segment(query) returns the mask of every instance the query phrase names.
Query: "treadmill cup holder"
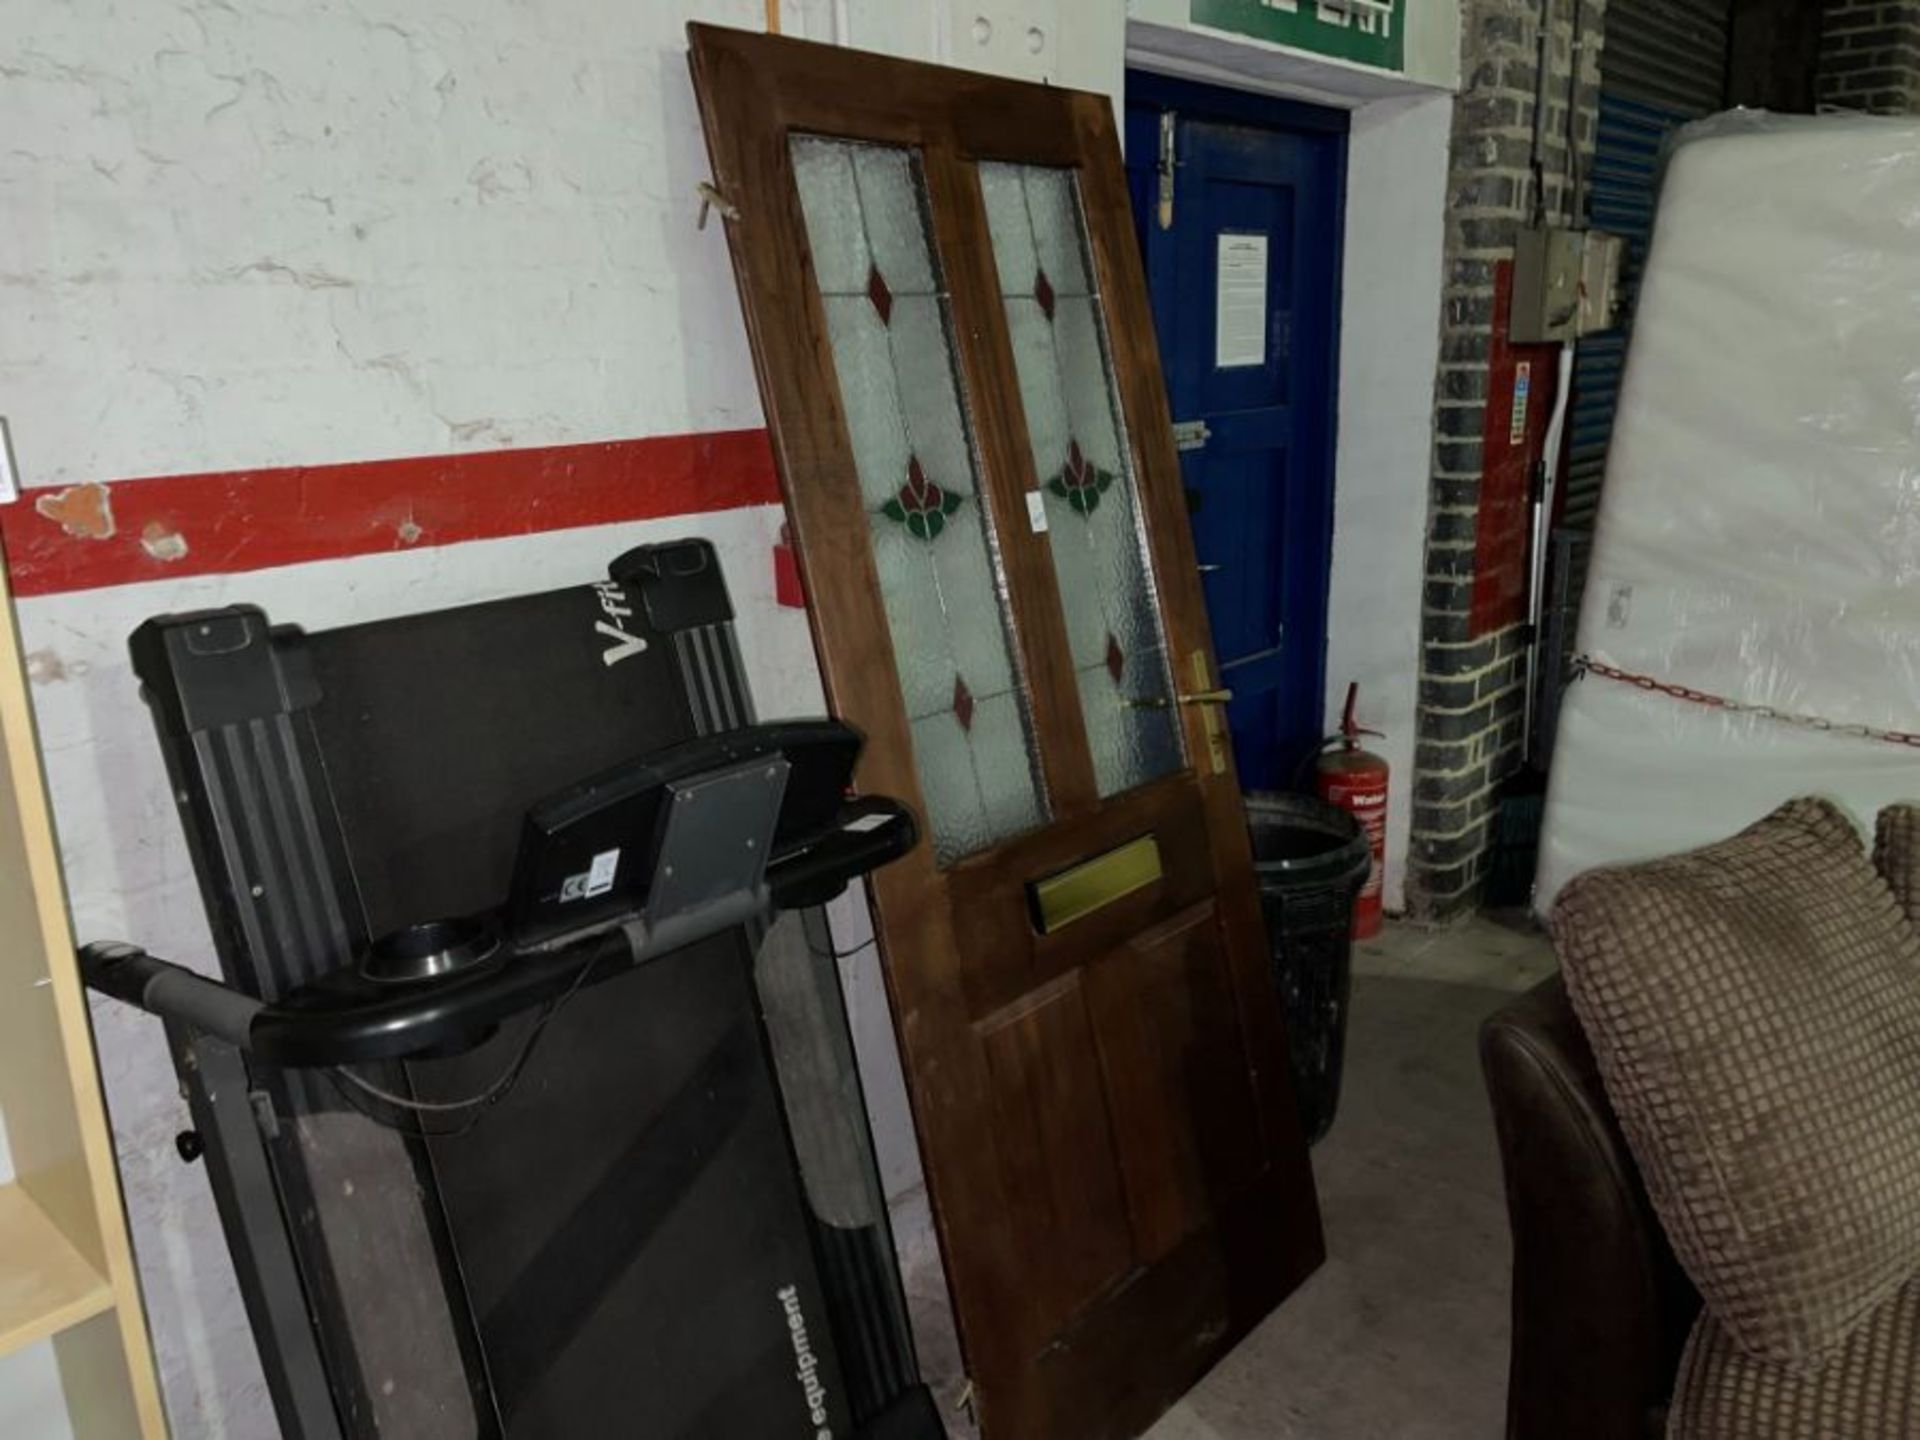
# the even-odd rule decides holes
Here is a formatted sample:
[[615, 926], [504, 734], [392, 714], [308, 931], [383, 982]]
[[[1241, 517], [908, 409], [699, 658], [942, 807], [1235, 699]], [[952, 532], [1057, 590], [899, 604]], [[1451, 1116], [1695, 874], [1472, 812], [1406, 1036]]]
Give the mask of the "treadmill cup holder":
[[359, 962], [359, 973], [367, 980], [381, 984], [412, 984], [438, 980], [467, 970], [496, 956], [502, 941], [498, 925], [489, 915], [428, 921], [409, 925], [376, 940]]

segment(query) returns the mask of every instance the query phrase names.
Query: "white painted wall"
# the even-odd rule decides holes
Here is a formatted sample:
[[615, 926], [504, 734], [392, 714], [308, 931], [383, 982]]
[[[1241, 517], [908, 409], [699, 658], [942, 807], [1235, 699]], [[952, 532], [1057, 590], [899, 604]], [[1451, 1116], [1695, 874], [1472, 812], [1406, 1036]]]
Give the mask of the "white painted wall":
[[[762, 0], [539, 0], [317, 0], [277, 8], [183, 0], [0, 0], [0, 215], [0, 400], [29, 486], [647, 436], [758, 425], [761, 415], [721, 231], [693, 228], [705, 160], [685, 64], [684, 24], [690, 17], [760, 29]], [[763, 714], [819, 713], [821, 692], [803, 617], [773, 606], [768, 555], [780, 515], [761, 509], [26, 600], [20, 609], [79, 934], [124, 937], [211, 966], [207, 930], [150, 729], [124, 655], [125, 636], [148, 614], [245, 600], [315, 627], [448, 605], [599, 575], [607, 558], [637, 541], [698, 532], [718, 544], [739, 613], [742, 647]], [[267, 1440], [275, 1428], [202, 1169], [181, 1166], [171, 1140], [185, 1120], [157, 1024], [105, 1003], [95, 1017], [132, 1224], [175, 1434], [195, 1440]], [[1114, 1], [785, 0], [788, 32], [1116, 93], [1120, 80], [1124, 14]], [[870, 949], [842, 967], [889, 1192], [915, 1184], [919, 1167], [883, 991]], [[31, 1360], [0, 1369], [0, 1433], [13, 1440], [61, 1440]], [[844, 950], [868, 934], [857, 898], [836, 911]]]
[[1117, 96], [1122, 82], [1122, 43], [1125, 15], [1118, 0], [837, 0], [780, 0], [784, 33], [920, 60], [965, 67], [1005, 76]]
[[43, 1340], [0, 1358], [0, 1435], [12, 1440], [74, 1440], [52, 1340]]
[[1349, 680], [1360, 684], [1362, 722], [1386, 735], [1364, 742], [1392, 765], [1384, 904], [1401, 910], [1410, 824], [1434, 391], [1441, 310], [1443, 234], [1452, 98], [1443, 92], [1376, 100], [1354, 111], [1350, 133], [1334, 540], [1329, 609], [1327, 723], [1334, 728]]
[[1408, 0], [1405, 75], [1418, 83], [1453, 92], [1459, 90], [1461, 82], [1461, 38], [1462, 8], [1457, 0]]
[[720, 240], [692, 228], [693, 185], [706, 174], [683, 52], [686, 13], [758, 26], [756, 0], [633, 6], [606, 0], [374, 0], [279, 7], [0, 0], [11, 58], [0, 96], [0, 190], [9, 217], [0, 370], [18, 458], [29, 484], [619, 437], [758, 424], [756, 391]]
[[[1349, 681], [1361, 683], [1360, 719], [1386, 736], [1366, 743], [1392, 766], [1383, 902], [1391, 912], [1402, 909], [1411, 802], [1432, 418], [1442, 296], [1445, 187], [1452, 100], [1449, 87], [1457, 81], [1457, 31], [1427, 15], [1417, 57], [1410, 25], [1409, 60], [1442, 80], [1432, 85], [1186, 24], [1186, 0], [1129, 0], [1128, 64], [1204, 82], [1343, 108], [1351, 111], [1345, 232], [1325, 727], [1335, 729]], [[1413, 8], [1448, 9], [1434, 0], [1410, 0]], [[1441, 32], [1450, 37], [1452, 61], [1445, 64]]]

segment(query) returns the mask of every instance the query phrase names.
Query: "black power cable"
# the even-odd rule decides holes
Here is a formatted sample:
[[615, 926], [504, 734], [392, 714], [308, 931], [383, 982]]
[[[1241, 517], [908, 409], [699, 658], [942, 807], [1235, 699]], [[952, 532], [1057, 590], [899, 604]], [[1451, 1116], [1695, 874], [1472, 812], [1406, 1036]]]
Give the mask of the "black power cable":
[[[453, 1139], [472, 1131], [493, 1107], [511, 1093], [534, 1054], [551, 1021], [579, 993], [599, 957], [595, 956], [583, 964], [566, 991], [544, 1008], [510, 1062], [495, 1079], [475, 1095], [452, 1101], [424, 1102], [386, 1089], [342, 1066], [328, 1067], [323, 1071], [349, 1106], [374, 1122], [412, 1139]], [[370, 1107], [362, 1096], [398, 1110], [425, 1116], [463, 1114], [467, 1117], [459, 1124], [445, 1129], [431, 1129], [423, 1125], [411, 1127]]]
[[1576, 227], [1584, 226], [1587, 218], [1582, 214], [1584, 194], [1584, 178], [1578, 139], [1577, 116], [1583, 82], [1584, 60], [1584, 15], [1586, 0], [1573, 0], [1573, 12], [1570, 42], [1570, 75], [1566, 112], [1565, 135], [1568, 187], [1567, 203], [1569, 223]]
[[859, 944], [846, 950], [839, 950], [831, 948], [823, 949], [810, 944], [809, 948], [815, 958], [839, 961], [854, 957], [869, 949], [877, 946], [878, 938], [876, 933]]
[[1528, 166], [1532, 188], [1531, 223], [1536, 228], [1544, 226], [1547, 219], [1544, 156], [1547, 120], [1547, 90], [1551, 53], [1550, 36], [1554, 13], [1554, 0], [1540, 0], [1536, 15], [1536, 34], [1532, 129]]

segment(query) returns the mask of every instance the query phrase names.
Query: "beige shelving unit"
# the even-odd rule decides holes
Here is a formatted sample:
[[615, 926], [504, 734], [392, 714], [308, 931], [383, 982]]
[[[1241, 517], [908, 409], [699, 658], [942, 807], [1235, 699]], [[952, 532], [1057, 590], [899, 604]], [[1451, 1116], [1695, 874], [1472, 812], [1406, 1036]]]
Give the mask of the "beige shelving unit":
[[101, 1091], [85, 999], [74, 958], [74, 945], [4, 557], [0, 557], [0, 1112], [15, 1173], [0, 1189], [0, 1357], [51, 1338], [74, 1440], [165, 1440], [166, 1431]]

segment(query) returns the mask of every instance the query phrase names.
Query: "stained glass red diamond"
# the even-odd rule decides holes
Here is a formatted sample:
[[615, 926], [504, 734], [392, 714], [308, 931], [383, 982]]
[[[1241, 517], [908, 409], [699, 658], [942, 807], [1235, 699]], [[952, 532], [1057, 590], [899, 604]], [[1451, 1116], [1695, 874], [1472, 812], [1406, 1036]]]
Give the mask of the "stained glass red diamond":
[[929, 508], [937, 508], [940, 493], [927, 478], [917, 455], [909, 454], [908, 480], [901, 493], [904, 499], [911, 499], [911, 508], [922, 510]]
[[871, 266], [867, 289], [868, 297], [878, 313], [884, 325], [890, 325], [890, 317], [893, 297], [883, 277], [876, 266]]
[[1109, 632], [1106, 640], [1105, 665], [1116, 686], [1121, 682], [1124, 670], [1125, 656], [1115, 637]]
[[1063, 472], [1067, 485], [1073, 489], [1084, 489], [1094, 483], [1093, 473], [1075, 439], [1070, 438], [1069, 454]]
[[956, 674], [952, 704], [952, 708], [963, 730], [970, 731], [971, 723], [975, 709], [975, 702], [963, 679]]
[[1055, 293], [1043, 269], [1037, 270], [1035, 282], [1035, 297], [1049, 321], [1053, 319], [1055, 311]]

